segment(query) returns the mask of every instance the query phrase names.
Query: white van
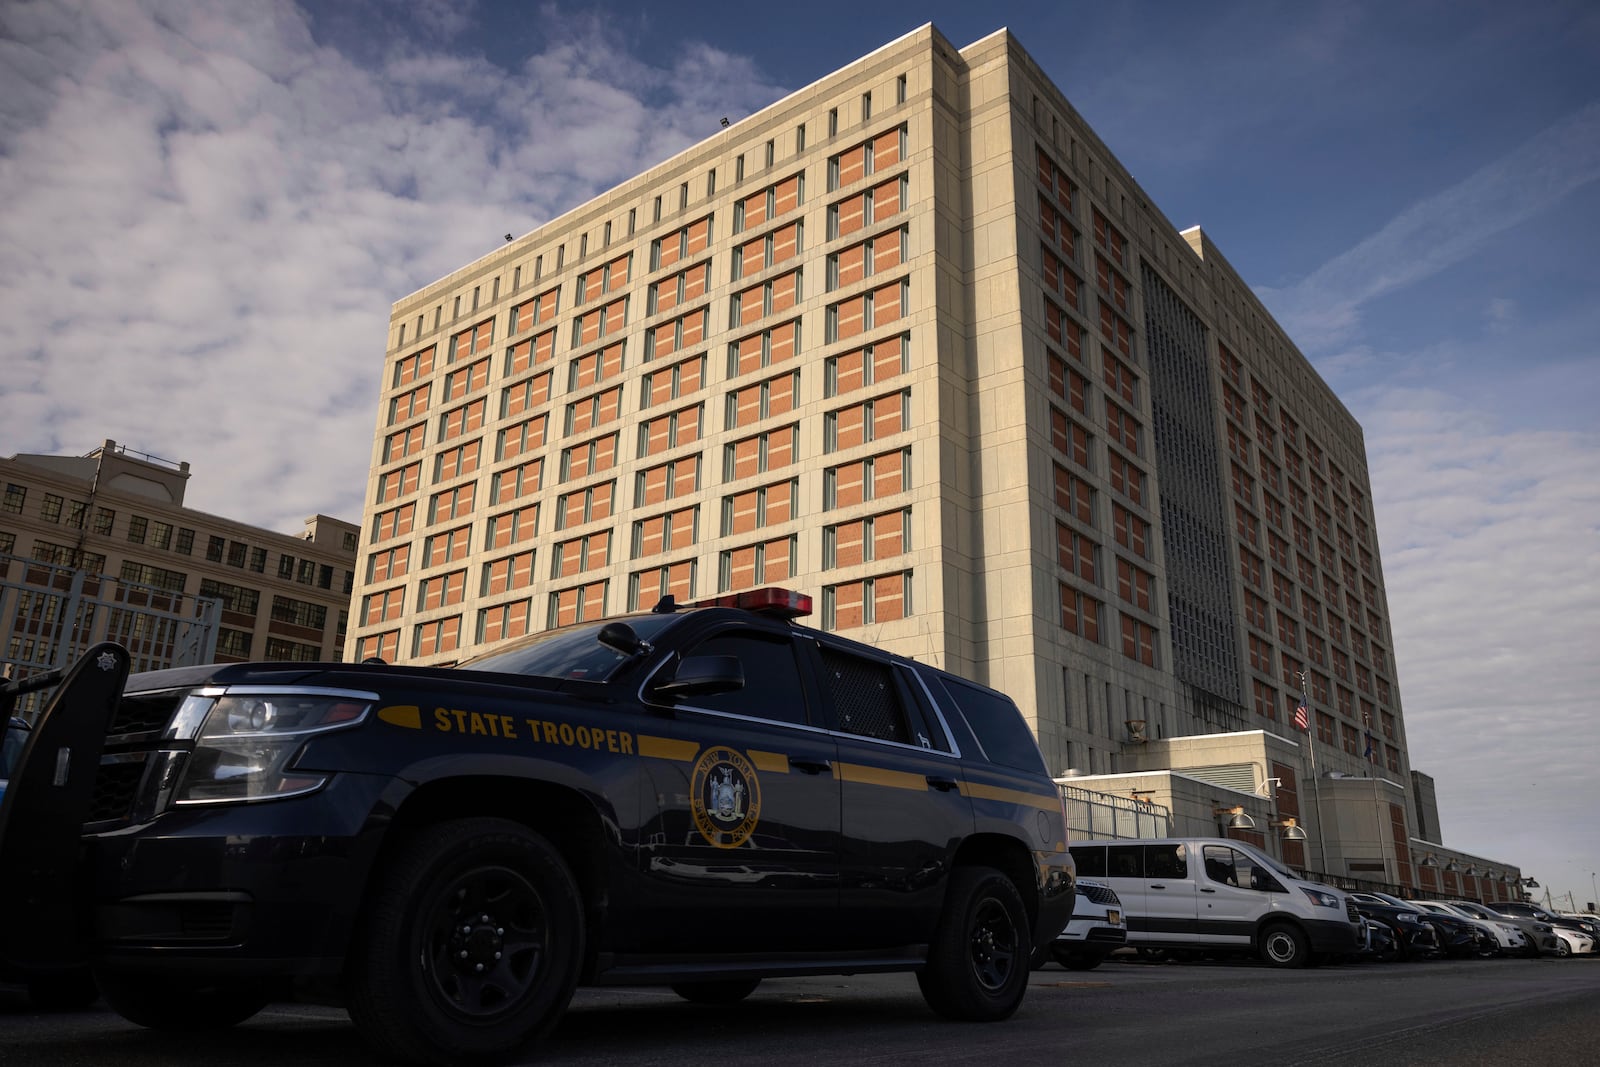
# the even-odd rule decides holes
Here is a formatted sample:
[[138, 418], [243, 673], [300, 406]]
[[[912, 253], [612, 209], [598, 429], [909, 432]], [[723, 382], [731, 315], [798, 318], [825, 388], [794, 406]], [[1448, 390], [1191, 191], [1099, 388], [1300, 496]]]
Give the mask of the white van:
[[1116, 892], [1124, 908], [1129, 947], [1222, 952], [1251, 952], [1277, 967], [1302, 967], [1324, 956], [1350, 954], [1357, 950], [1361, 919], [1347, 895], [1334, 887], [1302, 880], [1280, 862], [1248, 843], [1224, 838], [1168, 838], [1080, 843], [1070, 846], [1079, 877], [1105, 882]]

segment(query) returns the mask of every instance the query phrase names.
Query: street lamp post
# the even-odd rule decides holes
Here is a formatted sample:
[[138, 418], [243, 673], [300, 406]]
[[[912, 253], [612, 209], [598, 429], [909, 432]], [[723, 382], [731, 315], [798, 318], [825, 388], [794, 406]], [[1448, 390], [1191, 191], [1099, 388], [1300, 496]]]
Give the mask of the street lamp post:
[[1596, 893], [1596, 872], [1591, 872], [1591, 898], [1589, 902], [1591, 906], [1591, 910], [1600, 905], [1600, 893]]

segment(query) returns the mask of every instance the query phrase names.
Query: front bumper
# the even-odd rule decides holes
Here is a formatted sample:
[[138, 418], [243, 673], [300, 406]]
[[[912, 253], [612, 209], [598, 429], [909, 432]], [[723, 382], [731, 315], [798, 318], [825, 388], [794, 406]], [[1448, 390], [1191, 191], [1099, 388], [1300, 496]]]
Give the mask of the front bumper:
[[157, 971], [168, 965], [185, 971], [234, 976], [300, 975], [336, 972], [342, 966], [383, 823], [381, 797], [389, 779], [349, 774], [336, 776], [325, 789], [307, 796], [260, 803], [174, 809], [147, 824], [85, 839], [84, 885], [93, 915], [93, 959], [105, 966]]
[[1307, 920], [1303, 924], [1312, 953], [1347, 954], [1356, 952], [1360, 946], [1356, 931], [1346, 919], [1340, 918], [1325, 920]]

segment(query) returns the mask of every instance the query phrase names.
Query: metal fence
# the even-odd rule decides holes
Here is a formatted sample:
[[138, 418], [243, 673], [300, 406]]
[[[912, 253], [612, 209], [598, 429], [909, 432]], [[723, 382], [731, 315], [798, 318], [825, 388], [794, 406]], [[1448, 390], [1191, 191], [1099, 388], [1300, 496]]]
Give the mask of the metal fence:
[[1158, 838], [1168, 836], [1172, 823], [1171, 810], [1164, 805], [1140, 799], [1101, 793], [1079, 787], [1062, 785], [1060, 791], [1066, 805], [1069, 834], [1075, 840]]
[[[133, 672], [212, 662], [215, 655], [222, 605], [220, 601], [90, 573], [83, 570], [0, 554], [0, 624], [4, 669], [9, 677], [18, 678], [69, 665], [87, 648], [102, 641], [113, 641], [129, 649]], [[16, 711], [26, 716], [39, 708], [44, 694], [34, 693], [20, 699]]]

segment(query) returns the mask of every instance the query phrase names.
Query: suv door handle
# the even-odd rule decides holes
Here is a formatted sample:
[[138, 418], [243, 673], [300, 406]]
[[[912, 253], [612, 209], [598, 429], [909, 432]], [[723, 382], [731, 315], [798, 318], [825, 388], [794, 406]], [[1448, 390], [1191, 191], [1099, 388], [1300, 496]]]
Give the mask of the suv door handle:
[[930, 787], [938, 790], [947, 792], [955, 790], [959, 788], [959, 784], [955, 779], [943, 776], [933, 775], [927, 775], [926, 780]]
[[1153, 889], [1163, 890], [1167, 887], [1162, 884], [1152, 884], [1147, 887]]
[[1210, 888], [1202, 888], [1199, 892], [1206, 893], [1214, 893], [1218, 891], [1216, 889]]
[[816, 759], [790, 757], [788, 761], [790, 766], [804, 773], [813, 775], [831, 771], [831, 761]]

